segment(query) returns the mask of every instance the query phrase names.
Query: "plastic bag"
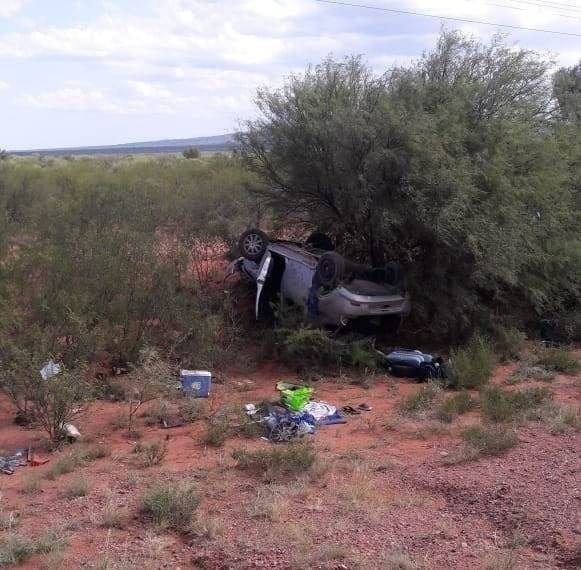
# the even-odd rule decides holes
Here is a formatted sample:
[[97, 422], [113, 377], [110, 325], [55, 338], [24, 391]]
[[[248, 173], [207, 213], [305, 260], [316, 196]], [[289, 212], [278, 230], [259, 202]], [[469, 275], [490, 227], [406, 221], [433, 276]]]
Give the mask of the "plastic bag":
[[291, 410], [296, 411], [300, 411], [309, 402], [314, 390], [308, 387], [298, 387], [300, 388], [283, 390], [282, 393], [281, 399], [284, 405]]

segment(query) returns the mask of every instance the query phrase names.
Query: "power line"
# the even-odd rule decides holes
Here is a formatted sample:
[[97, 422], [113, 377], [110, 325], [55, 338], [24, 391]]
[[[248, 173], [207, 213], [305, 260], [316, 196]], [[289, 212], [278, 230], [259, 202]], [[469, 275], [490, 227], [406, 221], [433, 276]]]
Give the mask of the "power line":
[[548, 2], [531, 0], [512, 0], [516, 3], [521, 4], [525, 4], [533, 6], [560, 10], [566, 12], [581, 12], [581, 7], [570, 5], [560, 5], [552, 2]]
[[314, 0], [314, 1], [327, 4], [348, 7], [352, 7], [378, 11], [382, 11], [399, 14], [424, 17], [441, 20], [446, 20], [485, 25], [499, 27], [552, 34], [575, 37], [581, 37], [581, 34], [577, 33], [524, 27], [515, 25], [495, 23], [481, 20], [446, 16], [441, 16], [413, 11], [397, 9], [347, 2], [336, 0]]
[[[482, 2], [485, 4], [491, 6], [506, 8], [514, 10], [525, 11], [529, 11], [530, 8], [520, 6], [514, 6], [510, 5], [491, 2]], [[575, 20], [580, 20], [581, 14], [577, 15], [572, 15], [560, 13], [553, 12], [549, 12], [548, 14], [563, 18]]]

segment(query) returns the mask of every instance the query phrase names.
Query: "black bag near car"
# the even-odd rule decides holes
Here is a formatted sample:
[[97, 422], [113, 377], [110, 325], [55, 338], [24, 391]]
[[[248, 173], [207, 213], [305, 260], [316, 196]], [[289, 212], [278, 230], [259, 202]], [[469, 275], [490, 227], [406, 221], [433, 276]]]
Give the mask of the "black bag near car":
[[414, 378], [420, 381], [423, 381], [431, 379], [446, 378], [444, 363], [442, 357], [435, 357], [429, 354], [424, 353], [418, 350], [399, 348], [385, 354], [381, 353], [383, 357], [383, 364], [390, 374], [400, 377]]

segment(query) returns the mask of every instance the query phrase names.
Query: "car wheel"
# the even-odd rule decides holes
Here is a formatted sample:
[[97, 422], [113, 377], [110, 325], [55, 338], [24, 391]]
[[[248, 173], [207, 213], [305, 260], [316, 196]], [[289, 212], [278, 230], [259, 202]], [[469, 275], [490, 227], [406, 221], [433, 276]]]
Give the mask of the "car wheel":
[[345, 270], [345, 261], [342, 256], [334, 252], [327, 252], [320, 257], [317, 267], [317, 271], [320, 283], [325, 286], [330, 287], [334, 286], [343, 277]]
[[239, 240], [239, 248], [242, 256], [249, 260], [257, 262], [263, 257], [269, 244], [269, 239], [266, 233], [257, 229], [252, 229], [243, 233]]
[[332, 241], [330, 237], [324, 233], [320, 231], [313, 231], [306, 240], [306, 244], [316, 249], [319, 249], [325, 251], [332, 251], [335, 249]]

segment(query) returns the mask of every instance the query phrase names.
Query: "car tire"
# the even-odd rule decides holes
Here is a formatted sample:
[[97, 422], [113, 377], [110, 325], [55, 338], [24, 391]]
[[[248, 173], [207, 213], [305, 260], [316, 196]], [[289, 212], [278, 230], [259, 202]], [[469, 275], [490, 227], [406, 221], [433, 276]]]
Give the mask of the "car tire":
[[326, 252], [320, 258], [317, 267], [317, 271], [320, 283], [324, 286], [331, 287], [337, 284], [343, 277], [345, 270], [345, 261], [342, 256], [334, 252]]
[[324, 233], [320, 231], [315, 231], [310, 234], [305, 243], [313, 248], [325, 251], [332, 251], [335, 249], [332, 241], [330, 237]]
[[257, 262], [261, 260], [266, 251], [269, 244], [269, 239], [266, 233], [257, 229], [250, 229], [243, 233], [240, 238], [238, 244], [239, 249], [242, 256], [251, 261]]

